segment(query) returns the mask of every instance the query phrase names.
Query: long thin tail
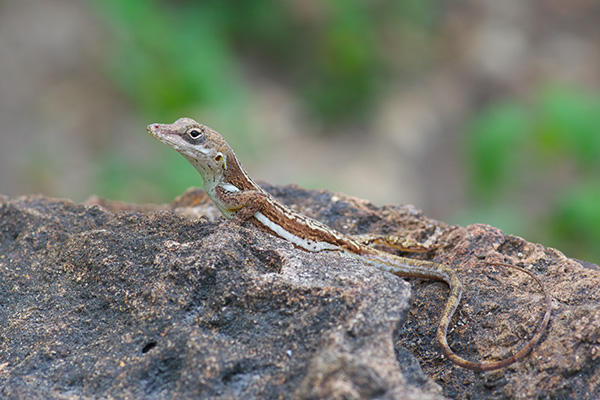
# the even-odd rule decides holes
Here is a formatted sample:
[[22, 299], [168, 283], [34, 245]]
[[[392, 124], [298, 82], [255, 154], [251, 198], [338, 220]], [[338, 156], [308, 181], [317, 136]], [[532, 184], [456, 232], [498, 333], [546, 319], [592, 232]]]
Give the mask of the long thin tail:
[[544, 316], [538, 325], [533, 336], [519, 352], [512, 356], [498, 361], [488, 361], [478, 362], [466, 360], [455, 353], [447, 343], [447, 331], [451, 320], [460, 302], [462, 294], [462, 285], [455, 272], [449, 267], [445, 265], [431, 262], [400, 257], [374, 249], [370, 249], [359, 256], [348, 252], [347, 254], [353, 256], [362, 261], [368, 260], [370, 264], [399, 276], [440, 280], [448, 284], [450, 291], [449, 297], [439, 322], [436, 338], [445, 357], [454, 363], [462, 367], [476, 371], [489, 371], [503, 368], [523, 358], [533, 349], [540, 339], [549, 321], [551, 313], [551, 296], [542, 282], [535, 274], [523, 268], [509, 264], [487, 262], [491, 265], [506, 266], [525, 273], [534, 279], [541, 288], [545, 296], [546, 308]]
[[437, 339], [445, 356], [454, 363], [465, 368], [480, 372], [494, 370], [506, 367], [526, 356], [535, 346], [539, 341], [545, 330], [550, 319], [551, 313], [551, 296], [542, 281], [532, 272], [521, 267], [509, 264], [488, 262], [487, 264], [510, 267], [520, 271], [528, 275], [535, 280], [542, 290], [545, 296], [546, 308], [544, 316], [538, 325], [533, 336], [519, 352], [507, 358], [496, 361], [492, 361], [476, 362], [467, 360], [459, 356], [450, 349], [446, 338], [448, 325], [453, 314], [456, 308], [449, 300], [444, 311], [437, 333]]

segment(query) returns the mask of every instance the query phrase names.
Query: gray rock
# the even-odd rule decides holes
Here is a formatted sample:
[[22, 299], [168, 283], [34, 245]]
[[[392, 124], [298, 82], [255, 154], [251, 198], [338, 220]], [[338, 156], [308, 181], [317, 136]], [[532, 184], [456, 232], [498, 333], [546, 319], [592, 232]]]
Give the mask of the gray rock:
[[242, 227], [226, 226], [205, 220], [192, 220], [167, 211], [142, 213], [129, 211], [112, 212], [96, 205], [76, 205], [69, 201], [29, 196], [15, 199], [3, 198], [0, 204], [1, 331], [0, 352], [0, 395], [4, 398], [72, 398], [87, 397], [142, 398], [324, 398], [351, 399], [374, 398], [440, 398], [439, 391], [408, 384], [397, 366], [392, 335], [409, 308], [410, 286], [398, 278], [333, 254], [312, 254], [296, 249], [286, 242]]
[[414, 256], [452, 265], [462, 279], [466, 292], [449, 334], [449, 342], [458, 354], [473, 360], [496, 359], [513, 353], [525, 343], [543, 313], [543, 299], [538, 287], [525, 276], [505, 268], [487, 265], [483, 260], [513, 263], [532, 269], [543, 279], [554, 297], [553, 315], [547, 332], [529, 357], [500, 371], [477, 373], [454, 366], [442, 357], [435, 341], [435, 329], [448, 292], [444, 284], [412, 279], [413, 299], [411, 307], [409, 285], [402, 279], [332, 253], [310, 254], [284, 241], [254, 229], [223, 224], [204, 193], [193, 189], [169, 206], [140, 206], [93, 200], [81, 205], [41, 196], [0, 197], [0, 398], [70, 398], [375, 399], [509, 398], [593, 399], [600, 396], [600, 271], [596, 266], [567, 258], [558, 251], [511, 236], [489, 226], [450, 227], [426, 218], [414, 206], [377, 208], [364, 201], [332, 193], [271, 186], [266, 188], [287, 204], [342, 231], [354, 234], [371, 232], [401, 235], [422, 244], [434, 236], [437, 248]]

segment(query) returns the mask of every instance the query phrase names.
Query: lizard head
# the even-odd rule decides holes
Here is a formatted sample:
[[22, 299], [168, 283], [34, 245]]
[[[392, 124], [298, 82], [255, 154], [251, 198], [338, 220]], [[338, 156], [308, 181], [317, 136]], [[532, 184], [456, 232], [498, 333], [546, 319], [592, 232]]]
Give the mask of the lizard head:
[[227, 165], [227, 156], [233, 152], [222, 136], [212, 129], [189, 118], [180, 118], [172, 124], [152, 124], [148, 125], [147, 130], [153, 137], [175, 149], [187, 159], [198, 171], [201, 175], [205, 187], [212, 187], [221, 182], [225, 173]]

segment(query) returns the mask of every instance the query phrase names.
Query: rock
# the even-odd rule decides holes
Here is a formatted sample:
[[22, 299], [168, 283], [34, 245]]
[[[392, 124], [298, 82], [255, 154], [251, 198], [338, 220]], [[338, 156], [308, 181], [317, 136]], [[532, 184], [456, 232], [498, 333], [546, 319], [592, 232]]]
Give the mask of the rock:
[[409, 285], [402, 279], [332, 253], [310, 254], [280, 239], [253, 229], [223, 224], [203, 191], [192, 190], [168, 206], [137, 206], [92, 199], [86, 204], [37, 196], [0, 199], [0, 398], [94, 398], [351, 399], [528, 398], [594, 398], [600, 395], [600, 290], [600, 270], [595, 266], [567, 258], [557, 251], [510, 236], [488, 226], [450, 227], [425, 217], [411, 206], [377, 208], [365, 201], [324, 191], [307, 191], [294, 186], [266, 187], [286, 203], [342, 231], [353, 234], [372, 232], [401, 235], [423, 244], [435, 237], [436, 246], [429, 252], [411, 256], [445, 263], [456, 269], [465, 287], [464, 299], [451, 327], [449, 342], [457, 353], [473, 360], [495, 359], [520, 349], [543, 314], [543, 298], [537, 286], [526, 275], [482, 262], [503, 261], [532, 268], [544, 281], [554, 297], [553, 317], [541, 342], [526, 359], [498, 372], [476, 373], [455, 366], [443, 358], [433, 337], [448, 291], [444, 284], [413, 279], [413, 303], [411, 307]]

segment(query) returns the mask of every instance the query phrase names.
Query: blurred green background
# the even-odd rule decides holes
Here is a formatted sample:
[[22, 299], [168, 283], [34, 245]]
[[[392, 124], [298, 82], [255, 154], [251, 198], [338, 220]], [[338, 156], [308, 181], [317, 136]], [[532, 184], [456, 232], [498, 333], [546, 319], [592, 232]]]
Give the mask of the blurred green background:
[[213, 127], [225, 136], [254, 177], [276, 183], [297, 183], [310, 188], [327, 188], [366, 198], [378, 204], [413, 203], [431, 217], [455, 224], [488, 223], [534, 242], [556, 247], [571, 257], [600, 263], [600, 70], [600, 3], [593, 1], [508, 0], [504, 1], [356, 0], [221, 1], [7, 0], [0, 2], [1, 95], [0, 104], [0, 192], [9, 196], [37, 192], [81, 201], [93, 194], [110, 199], [134, 202], [167, 202], [201, 180], [181, 156], [145, 135], [145, 125], [189, 116]]

